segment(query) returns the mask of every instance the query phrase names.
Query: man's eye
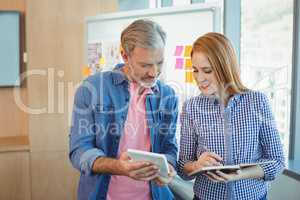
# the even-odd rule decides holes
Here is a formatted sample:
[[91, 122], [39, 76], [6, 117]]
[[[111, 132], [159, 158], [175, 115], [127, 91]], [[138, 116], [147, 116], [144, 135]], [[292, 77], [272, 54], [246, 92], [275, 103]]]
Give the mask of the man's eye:
[[163, 62], [159, 62], [158, 65], [159, 66], [163, 65]]
[[193, 73], [197, 73], [199, 71], [195, 69], [194, 68]]

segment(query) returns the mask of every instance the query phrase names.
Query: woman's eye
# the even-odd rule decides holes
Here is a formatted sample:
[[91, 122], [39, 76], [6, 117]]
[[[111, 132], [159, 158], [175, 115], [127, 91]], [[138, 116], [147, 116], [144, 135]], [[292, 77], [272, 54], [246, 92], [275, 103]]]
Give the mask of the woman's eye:
[[212, 70], [208, 70], [204, 71], [204, 73], [208, 74], [212, 73]]

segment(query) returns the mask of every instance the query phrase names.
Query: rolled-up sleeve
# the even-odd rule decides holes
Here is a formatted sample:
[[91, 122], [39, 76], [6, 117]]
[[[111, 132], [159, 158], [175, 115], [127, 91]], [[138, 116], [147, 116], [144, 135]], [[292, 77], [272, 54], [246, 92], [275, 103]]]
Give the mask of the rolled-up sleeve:
[[183, 170], [184, 166], [187, 162], [192, 162], [197, 160], [197, 157], [196, 152], [197, 146], [196, 137], [193, 125], [192, 120], [187, 110], [187, 103], [184, 103], [180, 117], [181, 126], [180, 137], [180, 147], [179, 158], [177, 166], [178, 167], [177, 171], [179, 176], [185, 180], [190, 180], [194, 178], [186, 175]]
[[97, 158], [101, 156], [105, 156], [104, 152], [99, 148], [96, 147], [96, 142], [95, 127], [95, 123], [92, 106], [92, 94], [88, 86], [86, 82], [80, 86], [75, 93], [74, 104], [72, 115], [72, 122], [69, 137], [69, 157], [72, 164], [75, 168], [79, 170], [82, 174], [87, 175], [93, 175], [92, 171], [92, 167], [94, 162]]
[[260, 128], [260, 142], [262, 149], [262, 156], [259, 162], [268, 161], [274, 161], [274, 163], [261, 165], [264, 172], [264, 180], [269, 181], [274, 180], [276, 176], [281, 173], [285, 166], [285, 160], [283, 150], [283, 146], [281, 142], [280, 136], [272, 113], [270, 105], [266, 96], [262, 94], [260, 99], [260, 103], [261, 107], [260, 114], [261, 123]]

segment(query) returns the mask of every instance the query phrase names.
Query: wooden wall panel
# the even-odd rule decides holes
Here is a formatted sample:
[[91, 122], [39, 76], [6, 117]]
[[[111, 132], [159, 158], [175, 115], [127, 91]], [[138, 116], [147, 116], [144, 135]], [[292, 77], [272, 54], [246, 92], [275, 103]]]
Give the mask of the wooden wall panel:
[[79, 179], [79, 174], [71, 165], [68, 159], [68, 152], [31, 152], [31, 159], [32, 193], [32, 200], [75, 200], [77, 195], [77, 187]]
[[[81, 79], [81, 69], [84, 65], [84, 35], [85, 31], [84, 22], [85, 17], [98, 14], [105, 11], [112, 11], [117, 9], [117, 1], [89, 0], [91, 1], [73, 0], [29, 0], [27, 4], [27, 10], [28, 14], [26, 24], [27, 24], [28, 60], [28, 70], [41, 70], [48, 75], [42, 76], [33, 76], [29, 78], [28, 83], [29, 90], [28, 95], [29, 105], [34, 108], [46, 108], [48, 112], [38, 115], [30, 115], [29, 120], [29, 126], [31, 149], [32, 152], [46, 151], [63, 151], [68, 149], [68, 136], [70, 113], [69, 107], [72, 107], [68, 103], [72, 97], [73, 93], [68, 90], [68, 84], [75, 85], [79, 83]], [[58, 93], [59, 84], [63, 85], [64, 93], [61, 97]], [[49, 84], [48, 80], [52, 73], [52, 84]]]
[[[76, 86], [81, 80], [81, 69], [84, 64], [84, 35], [85, 31], [84, 22], [85, 17], [98, 14], [100, 12], [116, 10], [117, 1], [89, 0], [90, 1], [76, 0], [28, 0], [26, 8], [28, 15], [26, 20], [28, 59], [28, 70], [39, 70], [47, 75], [33, 76], [28, 79], [28, 101], [31, 108], [45, 108], [47, 112], [37, 115], [29, 114], [29, 129], [31, 156], [32, 200], [50, 200], [55, 199], [59, 200], [72, 199], [76, 199], [76, 197], [79, 174], [72, 166], [68, 158], [68, 142], [70, 110], [69, 99], [72, 99], [74, 92], [68, 90], [68, 84]], [[59, 84], [63, 86], [64, 94], [59, 96]]]
[[30, 200], [31, 198], [30, 184], [31, 184], [30, 180], [29, 157], [29, 152], [18, 152], [16, 153], [0, 153], [0, 189], [0, 199], [7, 200]]

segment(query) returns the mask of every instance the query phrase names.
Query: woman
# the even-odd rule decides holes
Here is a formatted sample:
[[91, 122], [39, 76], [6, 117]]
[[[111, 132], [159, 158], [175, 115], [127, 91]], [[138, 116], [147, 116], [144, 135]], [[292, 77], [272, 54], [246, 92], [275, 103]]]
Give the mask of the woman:
[[181, 116], [181, 132], [180, 151], [178, 165], [178, 172], [181, 177], [188, 180], [194, 178], [187, 175], [189, 173], [207, 166], [220, 165], [228, 165], [269, 161], [274, 161], [272, 163], [253, 166], [229, 173], [218, 171], [204, 173], [197, 175], [194, 187], [195, 200], [199, 199], [203, 200], [242, 199], [253, 200], [266, 199], [267, 189], [267, 182], [272, 180], [284, 169], [284, 157], [281, 143], [278, 131], [276, 127], [272, 112], [266, 96], [260, 92], [249, 90], [242, 83], [240, 78], [236, 55], [234, 50], [230, 42], [224, 35], [217, 33], [209, 33], [195, 40], [192, 51], [193, 74], [197, 84], [202, 94], [185, 102]]

